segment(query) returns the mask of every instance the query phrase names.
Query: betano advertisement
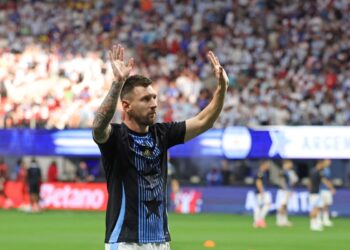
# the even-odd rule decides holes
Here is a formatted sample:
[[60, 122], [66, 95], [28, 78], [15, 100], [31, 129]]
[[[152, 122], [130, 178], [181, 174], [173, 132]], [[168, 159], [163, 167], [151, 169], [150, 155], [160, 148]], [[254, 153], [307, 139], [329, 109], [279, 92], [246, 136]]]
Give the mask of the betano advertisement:
[[[101, 211], [106, 209], [108, 196], [105, 183], [59, 183], [43, 183], [40, 190], [41, 204], [42, 207], [47, 209], [64, 210], [99, 210]], [[14, 208], [19, 208], [28, 206], [29, 200], [27, 186], [21, 182], [13, 182], [11, 181], [6, 183], [5, 188], [5, 192], [12, 202]], [[0, 208], [2, 203], [4, 203], [4, 200], [0, 200]]]
[[[225, 129], [212, 129], [204, 133], [185, 144], [176, 146], [170, 149], [170, 153], [173, 158], [182, 157], [188, 158], [193, 157], [225, 157], [229, 159], [264, 158], [314, 159], [322, 158], [339, 159], [350, 159], [350, 127], [340, 126], [277, 126], [275, 127], [259, 127], [255, 128], [239, 127], [229, 127]], [[92, 139], [91, 130], [41, 130], [19, 129], [10, 129], [6, 130], [0, 130], [0, 155], [18, 156], [29, 155], [48, 156], [46, 155], [71, 156], [78, 156], [99, 157], [100, 153], [98, 148]]]
[[[252, 188], [246, 187], [182, 187], [179, 193], [171, 195], [172, 205], [171, 210], [183, 214], [205, 212], [216, 213], [251, 214], [255, 203], [255, 194]], [[106, 209], [108, 196], [105, 183], [43, 183], [41, 187], [41, 204], [45, 209], [66, 210], [91, 210], [102, 211]], [[23, 183], [17, 182], [8, 182], [5, 188], [5, 192], [12, 201], [15, 208], [19, 208], [24, 206], [28, 206], [29, 201], [26, 187]], [[339, 189], [334, 197], [334, 203], [331, 207], [331, 212], [333, 216], [350, 216], [350, 189]], [[291, 214], [307, 214], [309, 211], [309, 205], [308, 192], [304, 189], [297, 189], [293, 194], [288, 205], [288, 209]], [[272, 197], [272, 202], [270, 210], [273, 212], [280, 203], [281, 196], [277, 189], [271, 189], [266, 193]], [[5, 201], [0, 200], [0, 208]]]

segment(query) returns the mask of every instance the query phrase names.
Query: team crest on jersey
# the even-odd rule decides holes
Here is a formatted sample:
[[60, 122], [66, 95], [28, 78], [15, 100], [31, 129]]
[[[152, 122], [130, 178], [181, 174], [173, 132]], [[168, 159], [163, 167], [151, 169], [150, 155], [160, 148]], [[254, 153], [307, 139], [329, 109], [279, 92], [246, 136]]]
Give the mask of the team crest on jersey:
[[146, 148], [143, 152], [143, 156], [146, 157], [150, 157], [151, 156], [151, 152], [149, 148]]

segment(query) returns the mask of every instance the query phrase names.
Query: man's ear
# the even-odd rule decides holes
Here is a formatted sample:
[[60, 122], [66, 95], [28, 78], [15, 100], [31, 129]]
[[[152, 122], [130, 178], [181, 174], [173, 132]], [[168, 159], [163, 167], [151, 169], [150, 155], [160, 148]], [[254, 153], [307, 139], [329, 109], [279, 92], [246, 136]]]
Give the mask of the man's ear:
[[124, 110], [127, 114], [130, 108], [130, 102], [128, 100], [124, 99], [122, 100], [121, 101], [123, 110]]

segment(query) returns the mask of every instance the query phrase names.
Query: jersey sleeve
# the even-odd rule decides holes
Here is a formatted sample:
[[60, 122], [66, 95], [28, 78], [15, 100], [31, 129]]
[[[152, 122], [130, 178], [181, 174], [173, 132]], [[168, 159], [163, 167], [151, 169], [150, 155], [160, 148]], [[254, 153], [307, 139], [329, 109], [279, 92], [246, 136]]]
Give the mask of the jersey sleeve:
[[167, 148], [171, 148], [171, 147], [179, 144], [183, 144], [185, 141], [186, 125], [185, 121], [181, 121], [183, 122], [178, 122], [158, 123], [156, 125], [158, 129], [158, 130], [162, 135], [162, 143], [166, 145]]
[[107, 160], [110, 164], [111, 163], [113, 159], [116, 152], [116, 143], [118, 140], [118, 135], [116, 127], [114, 124], [112, 124], [111, 129], [111, 133], [107, 141], [103, 143], [101, 143], [97, 142], [93, 137], [93, 139], [98, 146], [100, 150], [103, 160]]
[[181, 121], [183, 122], [179, 122], [163, 123], [161, 124], [163, 132], [165, 132], [165, 134], [167, 142], [167, 148], [169, 148], [176, 145], [185, 143], [184, 142], [185, 134], [186, 130], [186, 126], [185, 121]]

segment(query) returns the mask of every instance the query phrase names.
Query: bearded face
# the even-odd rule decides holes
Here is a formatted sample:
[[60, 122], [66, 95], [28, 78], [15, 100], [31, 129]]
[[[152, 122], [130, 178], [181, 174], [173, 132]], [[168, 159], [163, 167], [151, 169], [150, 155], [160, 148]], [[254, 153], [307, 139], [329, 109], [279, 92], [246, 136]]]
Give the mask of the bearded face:
[[157, 96], [155, 91], [152, 86], [148, 85], [150, 86], [145, 87], [139, 86], [134, 88], [132, 92], [123, 100], [123, 108], [126, 114], [130, 120], [134, 120], [138, 124], [144, 126], [149, 126], [155, 123], [156, 119], [157, 111]]

